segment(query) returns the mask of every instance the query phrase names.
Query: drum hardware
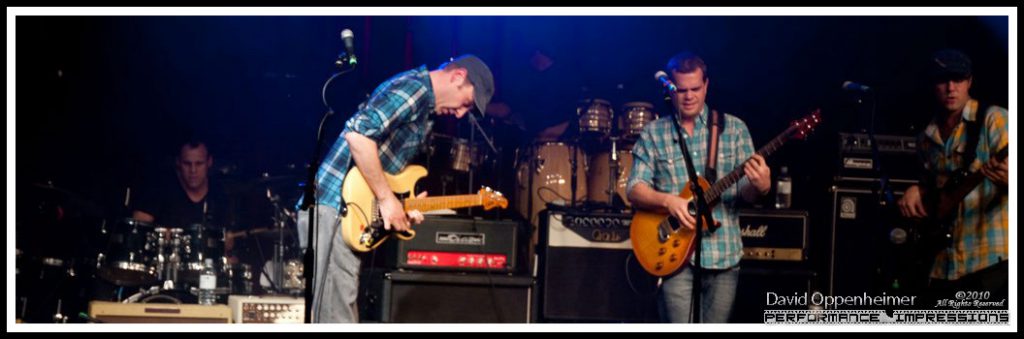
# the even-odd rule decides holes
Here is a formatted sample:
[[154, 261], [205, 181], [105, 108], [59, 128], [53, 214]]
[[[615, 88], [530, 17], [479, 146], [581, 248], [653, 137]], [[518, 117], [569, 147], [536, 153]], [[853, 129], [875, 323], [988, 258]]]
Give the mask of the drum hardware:
[[625, 207], [630, 207], [626, 190], [626, 185], [632, 166], [632, 156], [629, 144], [619, 137], [609, 137], [609, 151], [601, 151], [591, 156], [588, 174], [588, 201], [616, 209], [621, 209]]
[[571, 193], [570, 202], [570, 207], [575, 208], [577, 198], [576, 193], [578, 185], [578, 176], [577, 172], [578, 166], [578, 154], [576, 145], [578, 142], [572, 145], [571, 147], [573, 151], [572, 153], [571, 172], [571, 182], [570, 189]]
[[612, 137], [611, 140], [611, 154], [610, 152], [611, 161], [609, 161], [609, 171], [608, 186], [605, 192], [608, 194], [608, 202], [609, 206], [614, 206], [614, 198], [616, 191], [617, 183], [619, 175], [618, 154], [617, 145], [618, 137]]
[[[282, 284], [286, 279], [288, 273], [285, 267], [286, 258], [285, 234], [288, 223], [292, 218], [290, 212], [279, 205], [280, 197], [268, 188], [266, 191], [266, 197], [271, 203], [274, 213], [273, 219], [274, 223], [273, 232], [277, 234], [277, 238], [274, 244], [274, 251], [272, 259], [261, 271], [261, 276], [265, 276], [269, 281], [269, 286], [274, 293], [282, 294], [286, 292], [287, 287]], [[251, 268], [245, 268], [246, 264], [243, 268], [243, 276], [248, 275], [245, 281], [251, 281], [252, 273]], [[287, 262], [295, 261], [301, 263], [300, 261], [292, 259]], [[297, 279], [301, 280], [304, 278], [300, 275]], [[270, 273], [265, 269], [270, 266]]]

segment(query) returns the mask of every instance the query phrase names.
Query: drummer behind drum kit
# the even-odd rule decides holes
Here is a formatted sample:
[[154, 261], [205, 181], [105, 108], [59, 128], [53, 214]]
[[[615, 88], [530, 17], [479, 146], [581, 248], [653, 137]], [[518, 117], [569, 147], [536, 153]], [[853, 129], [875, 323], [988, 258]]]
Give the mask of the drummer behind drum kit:
[[[534, 225], [538, 225], [540, 212], [550, 203], [561, 205], [582, 203], [586, 205], [613, 209], [625, 209], [630, 207], [625, 189], [632, 165], [631, 149], [645, 126], [657, 118], [653, 105], [646, 102], [630, 102], [623, 105], [622, 112], [617, 118], [610, 102], [600, 99], [582, 100], [577, 109], [579, 132], [572, 142], [556, 142], [548, 140], [537, 140], [518, 152], [516, 168], [517, 194], [517, 207], [520, 214]], [[573, 167], [576, 168], [576, 193], [572, 194]]]

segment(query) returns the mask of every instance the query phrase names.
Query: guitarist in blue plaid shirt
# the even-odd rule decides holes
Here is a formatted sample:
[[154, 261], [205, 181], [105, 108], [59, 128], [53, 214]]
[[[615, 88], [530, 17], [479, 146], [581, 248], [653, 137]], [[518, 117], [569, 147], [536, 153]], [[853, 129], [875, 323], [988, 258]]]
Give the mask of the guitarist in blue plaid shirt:
[[[482, 115], [494, 92], [494, 80], [489, 67], [475, 55], [463, 55], [430, 72], [425, 65], [398, 74], [379, 85], [369, 98], [349, 120], [326, 156], [316, 175], [318, 212], [317, 225], [316, 264], [312, 318], [315, 323], [358, 322], [357, 299], [360, 258], [345, 244], [340, 233], [335, 232], [338, 227], [342, 183], [352, 161], [358, 167], [376, 197], [385, 229], [408, 231], [412, 223], [422, 223], [423, 215], [417, 211], [405, 211], [402, 204], [387, 184], [384, 173], [396, 173], [402, 170], [416, 153], [432, 127], [431, 115], [453, 115], [460, 119], [475, 107]], [[299, 236], [305, 248], [307, 239], [308, 213], [303, 210], [298, 219]]]
[[[627, 187], [629, 198], [636, 207], [656, 211], [665, 211], [681, 221], [683, 227], [694, 228], [697, 220], [688, 213], [688, 201], [677, 195], [688, 184], [685, 161], [680, 148], [675, 125], [679, 125], [698, 175], [704, 176], [708, 154], [709, 122], [711, 110], [705, 102], [709, 81], [705, 62], [695, 54], [683, 52], [670, 59], [667, 67], [678, 90], [670, 95], [677, 114], [664, 116], [645, 127], [633, 149], [634, 165]], [[719, 135], [717, 173], [728, 173], [742, 166], [745, 177], [722, 193], [721, 203], [712, 209], [713, 218], [722, 224], [714, 233], [705, 231], [702, 246], [702, 295], [701, 322], [723, 323], [729, 321], [739, 276], [739, 263], [742, 256], [742, 246], [736, 202], [738, 198], [753, 201], [769, 192], [771, 185], [770, 169], [762, 156], [756, 154], [748, 129], [743, 121], [731, 114], [722, 114], [722, 129]], [[693, 282], [691, 265], [696, 264], [692, 260], [677, 273], [666, 277], [661, 287], [661, 307], [665, 320], [677, 323], [691, 322], [691, 294]]]

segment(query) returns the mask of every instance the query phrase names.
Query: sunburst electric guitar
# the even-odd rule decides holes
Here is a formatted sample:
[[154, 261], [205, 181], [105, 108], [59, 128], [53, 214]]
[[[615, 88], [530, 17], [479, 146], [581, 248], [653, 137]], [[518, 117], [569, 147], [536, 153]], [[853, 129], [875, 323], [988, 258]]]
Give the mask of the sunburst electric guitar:
[[[685, 227], [673, 217], [666, 213], [637, 210], [631, 222], [630, 237], [634, 253], [643, 268], [649, 273], [656, 276], [665, 276], [676, 272], [686, 262], [693, 251], [695, 231]], [[793, 121], [787, 129], [755, 153], [766, 157], [783, 145], [789, 139], [804, 139], [820, 121], [820, 110], [816, 110], [802, 119]], [[721, 194], [744, 176], [743, 167], [739, 166], [730, 173], [711, 185], [703, 177], [699, 177], [699, 185], [703, 190], [706, 201], [713, 207], [718, 203]], [[678, 196], [691, 202], [688, 209], [692, 212], [696, 210], [693, 193], [688, 185]]]
[[[382, 220], [375, 196], [365, 179], [357, 167], [353, 167], [346, 175], [342, 187], [342, 195], [348, 207], [347, 215], [341, 218], [339, 222], [344, 242], [352, 249], [359, 252], [368, 252], [380, 245], [393, 234], [405, 241], [415, 236], [415, 231], [399, 232], [384, 229]], [[485, 187], [476, 194], [416, 198], [413, 191], [415, 182], [427, 175], [427, 171], [423, 166], [412, 165], [393, 175], [385, 173], [386, 182], [402, 201], [405, 210], [418, 210], [422, 212], [443, 209], [483, 206], [487, 211], [496, 207], [506, 208], [508, 203], [501, 193]]]

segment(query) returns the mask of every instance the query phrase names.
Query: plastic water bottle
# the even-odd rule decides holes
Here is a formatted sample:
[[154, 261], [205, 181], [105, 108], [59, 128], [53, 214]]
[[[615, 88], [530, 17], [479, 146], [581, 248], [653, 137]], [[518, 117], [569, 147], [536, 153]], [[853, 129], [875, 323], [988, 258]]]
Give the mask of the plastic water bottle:
[[199, 305], [212, 305], [216, 303], [215, 289], [217, 284], [216, 279], [217, 279], [215, 270], [214, 270], [212, 258], [205, 258], [204, 267], [199, 279], [198, 300]]
[[776, 196], [775, 209], [787, 209], [791, 207], [792, 180], [788, 173], [788, 167], [783, 166], [777, 180], [776, 187]]

